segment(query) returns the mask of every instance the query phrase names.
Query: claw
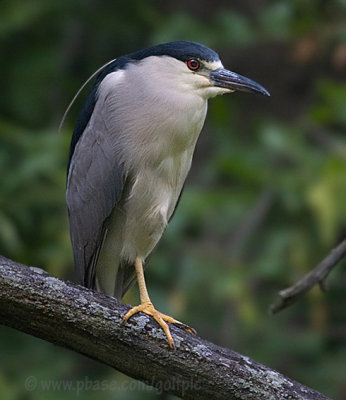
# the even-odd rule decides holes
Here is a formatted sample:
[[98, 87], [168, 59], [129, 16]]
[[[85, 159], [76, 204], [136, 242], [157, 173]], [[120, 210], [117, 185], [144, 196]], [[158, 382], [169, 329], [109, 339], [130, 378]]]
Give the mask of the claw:
[[166, 335], [170, 348], [174, 349], [174, 341], [170, 332], [170, 329], [167, 323], [171, 323], [187, 332], [196, 334], [196, 331], [192, 328], [180, 322], [169, 316], [157, 311], [151, 302], [146, 302], [134, 307], [127, 312], [124, 317], [125, 324], [129, 318], [135, 314], [139, 312], [143, 312], [153, 317], [155, 320], [161, 327]]
[[175, 326], [179, 328], [184, 330], [185, 332], [197, 335], [197, 331], [193, 328], [185, 324], [178, 321], [177, 321], [173, 323]]

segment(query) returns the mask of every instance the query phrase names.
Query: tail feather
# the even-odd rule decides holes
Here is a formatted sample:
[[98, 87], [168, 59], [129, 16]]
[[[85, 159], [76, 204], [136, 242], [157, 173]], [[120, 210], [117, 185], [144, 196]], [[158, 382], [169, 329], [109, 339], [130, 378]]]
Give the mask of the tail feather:
[[114, 297], [120, 300], [135, 282], [136, 278], [135, 269], [133, 264], [126, 262], [121, 262], [119, 266], [114, 265], [112, 269], [108, 267], [106, 272], [104, 267], [98, 268], [100, 272], [96, 271], [95, 288], [98, 291]]

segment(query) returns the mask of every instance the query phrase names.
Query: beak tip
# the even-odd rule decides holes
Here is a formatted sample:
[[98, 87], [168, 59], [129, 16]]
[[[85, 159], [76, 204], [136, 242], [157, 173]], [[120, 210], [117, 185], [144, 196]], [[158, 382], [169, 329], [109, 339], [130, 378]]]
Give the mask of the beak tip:
[[246, 77], [225, 69], [224, 68], [220, 68], [211, 72], [211, 77], [213, 81], [215, 86], [229, 89], [232, 91], [238, 90], [239, 91], [249, 92], [261, 94], [270, 97], [270, 93], [262, 86], [256, 82]]

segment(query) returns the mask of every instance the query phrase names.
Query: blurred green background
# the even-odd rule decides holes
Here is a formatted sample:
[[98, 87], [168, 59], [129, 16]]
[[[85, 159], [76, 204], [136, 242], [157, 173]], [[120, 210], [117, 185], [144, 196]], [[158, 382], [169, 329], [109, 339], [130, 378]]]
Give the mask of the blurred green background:
[[[178, 210], [152, 259], [146, 275], [150, 294], [157, 308], [196, 328], [202, 337], [247, 355], [335, 399], [346, 399], [346, 262], [342, 262], [331, 274], [327, 294], [314, 289], [296, 305], [275, 316], [269, 316], [268, 308], [279, 290], [293, 283], [313, 267], [346, 235], [346, 83], [346, 0], [338, 0], [182, 1], [40, 0], [2, 0], [0, 7], [1, 88], [0, 105], [0, 253], [17, 261], [45, 268], [52, 275], [73, 280], [73, 266], [64, 195], [67, 157], [70, 136], [85, 93], [73, 108], [61, 134], [57, 134], [57, 126], [70, 99], [90, 74], [110, 59], [150, 45], [173, 40], [195, 40], [218, 50], [226, 67], [256, 80], [271, 92], [271, 99], [239, 92], [211, 100], [207, 120], [196, 150], [193, 166]], [[78, 395], [84, 399], [171, 399], [105, 366], [54, 345], [1, 326], [0, 331], [0, 394], [2, 399], [72, 399]], [[137, 287], [127, 294], [126, 302], [138, 303]], [[48, 389], [43, 383], [51, 380], [59, 383]], [[87, 382], [78, 393], [76, 387], [81, 380]]]

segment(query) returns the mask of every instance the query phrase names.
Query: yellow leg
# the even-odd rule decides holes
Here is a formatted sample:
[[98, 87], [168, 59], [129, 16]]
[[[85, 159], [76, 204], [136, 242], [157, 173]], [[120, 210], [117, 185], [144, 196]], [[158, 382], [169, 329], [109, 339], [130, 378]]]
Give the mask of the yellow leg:
[[133, 315], [139, 312], [143, 312], [153, 317], [162, 328], [166, 335], [170, 346], [172, 349], [174, 343], [169, 327], [167, 323], [171, 323], [175, 324], [190, 333], [196, 333], [195, 330], [167, 315], [163, 314], [156, 310], [151, 301], [147, 290], [144, 275], [142, 262], [141, 258], [137, 257], [135, 261], [135, 266], [138, 283], [139, 287], [140, 297], [141, 304], [132, 308], [128, 311], [124, 317], [124, 323]]

